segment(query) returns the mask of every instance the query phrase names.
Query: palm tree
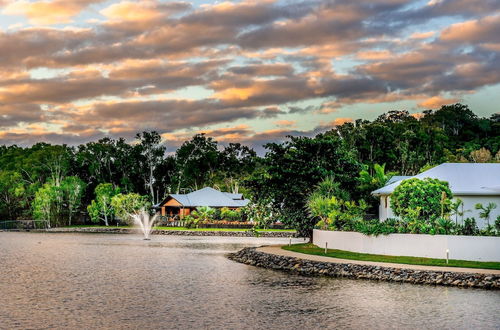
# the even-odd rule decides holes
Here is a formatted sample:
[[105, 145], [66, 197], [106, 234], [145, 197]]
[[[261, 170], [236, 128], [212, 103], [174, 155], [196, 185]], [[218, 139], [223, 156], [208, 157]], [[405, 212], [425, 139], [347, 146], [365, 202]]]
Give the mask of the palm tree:
[[481, 218], [485, 219], [488, 227], [489, 227], [489, 221], [490, 215], [492, 210], [497, 208], [497, 204], [491, 202], [484, 206], [480, 203], [478, 203], [475, 205], [475, 209], [483, 211], [479, 213], [480, 218]]

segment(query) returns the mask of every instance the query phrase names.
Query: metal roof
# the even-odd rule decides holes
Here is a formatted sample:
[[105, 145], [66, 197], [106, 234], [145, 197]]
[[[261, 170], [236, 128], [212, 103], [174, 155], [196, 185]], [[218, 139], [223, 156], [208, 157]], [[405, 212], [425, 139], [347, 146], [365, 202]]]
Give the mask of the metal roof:
[[234, 207], [236, 208], [246, 206], [250, 202], [248, 199], [244, 199], [242, 194], [234, 194], [220, 191], [209, 187], [204, 188], [187, 194], [171, 194], [157, 206], [163, 205], [170, 197], [176, 200], [185, 207], [197, 207], [201, 206], [220, 207]]
[[[420, 179], [429, 178], [433, 178], [448, 182], [451, 190], [454, 195], [489, 195], [500, 196], [500, 163], [444, 163], [412, 177]], [[383, 187], [372, 192], [372, 195], [378, 196], [383, 195], [390, 195], [394, 190], [403, 180], [399, 180], [391, 183]]]
[[406, 179], [411, 178], [411, 176], [393, 176], [387, 181], [386, 185]]

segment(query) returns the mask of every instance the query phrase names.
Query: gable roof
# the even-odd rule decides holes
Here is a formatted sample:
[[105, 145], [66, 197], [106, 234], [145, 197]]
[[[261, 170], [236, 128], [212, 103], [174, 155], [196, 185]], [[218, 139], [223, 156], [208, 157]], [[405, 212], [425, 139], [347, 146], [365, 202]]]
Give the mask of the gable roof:
[[176, 200], [185, 207], [196, 207], [200, 206], [221, 207], [232, 207], [237, 208], [245, 206], [249, 203], [249, 199], [244, 199], [242, 194], [234, 194], [220, 191], [209, 187], [204, 188], [187, 194], [171, 194], [156, 206], [158, 207], [164, 204], [168, 199], [172, 198]]
[[[451, 190], [454, 195], [496, 195], [500, 196], [500, 163], [444, 163], [412, 177], [420, 179], [429, 178], [433, 178], [448, 182]], [[390, 195], [394, 190], [403, 180], [398, 180], [372, 192], [373, 196]]]

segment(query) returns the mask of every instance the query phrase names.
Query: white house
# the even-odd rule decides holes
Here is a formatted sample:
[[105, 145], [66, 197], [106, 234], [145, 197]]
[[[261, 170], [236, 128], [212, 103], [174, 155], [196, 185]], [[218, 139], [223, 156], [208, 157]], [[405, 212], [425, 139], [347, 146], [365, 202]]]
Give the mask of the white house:
[[[420, 179], [429, 178], [433, 178], [448, 182], [451, 190], [455, 198], [460, 198], [463, 202], [464, 218], [471, 217], [475, 218], [479, 228], [484, 228], [486, 225], [485, 220], [479, 217], [480, 210], [475, 210], [475, 205], [479, 203], [486, 205], [491, 202], [496, 204], [497, 208], [492, 210], [489, 223], [493, 225], [495, 220], [500, 214], [500, 163], [444, 163], [440, 165], [412, 177], [396, 177], [388, 182], [386, 186], [372, 192], [372, 195], [380, 197], [379, 214], [380, 220], [396, 217], [391, 209], [390, 196], [394, 190], [404, 179], [411, 178], [416, 178]], [[459, 217], [459, 222], [463, 219]]]

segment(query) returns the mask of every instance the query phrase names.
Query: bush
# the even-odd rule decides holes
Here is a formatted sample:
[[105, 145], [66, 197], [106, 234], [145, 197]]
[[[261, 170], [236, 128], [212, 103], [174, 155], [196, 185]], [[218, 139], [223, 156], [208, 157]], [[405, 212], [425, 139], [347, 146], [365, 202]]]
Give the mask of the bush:
[[197, 207], [195, 211], [192, 212], [192, 215], [200, 221], [209, 222], [215, 220], [215, 214], [216, 210], [210, 207], [206, 206], [200, 206], [202, 207]]
[[[394, 191], [391, 197], [392, 208], [395, 214], [403, 218], [411, 218], [411, 220], [418, 218], [422, 220], [431, 220], [446, 216], [451, 210], [451, 202], [450, 200], [453, 196], [447, 182], [436, 179], [428, 178], [422, 180], [415, 178], [411, 178], [403, 181]], [[418, 215], [414, 215], [415, 210], [419, 210]]]
[[238, 221], [242, 221], [242, 215], [240, 211], [241, 210], [232, 210], [226, 207], [225, 207], [220, 210], [221, 220], [224, 220], [232, 222]]

